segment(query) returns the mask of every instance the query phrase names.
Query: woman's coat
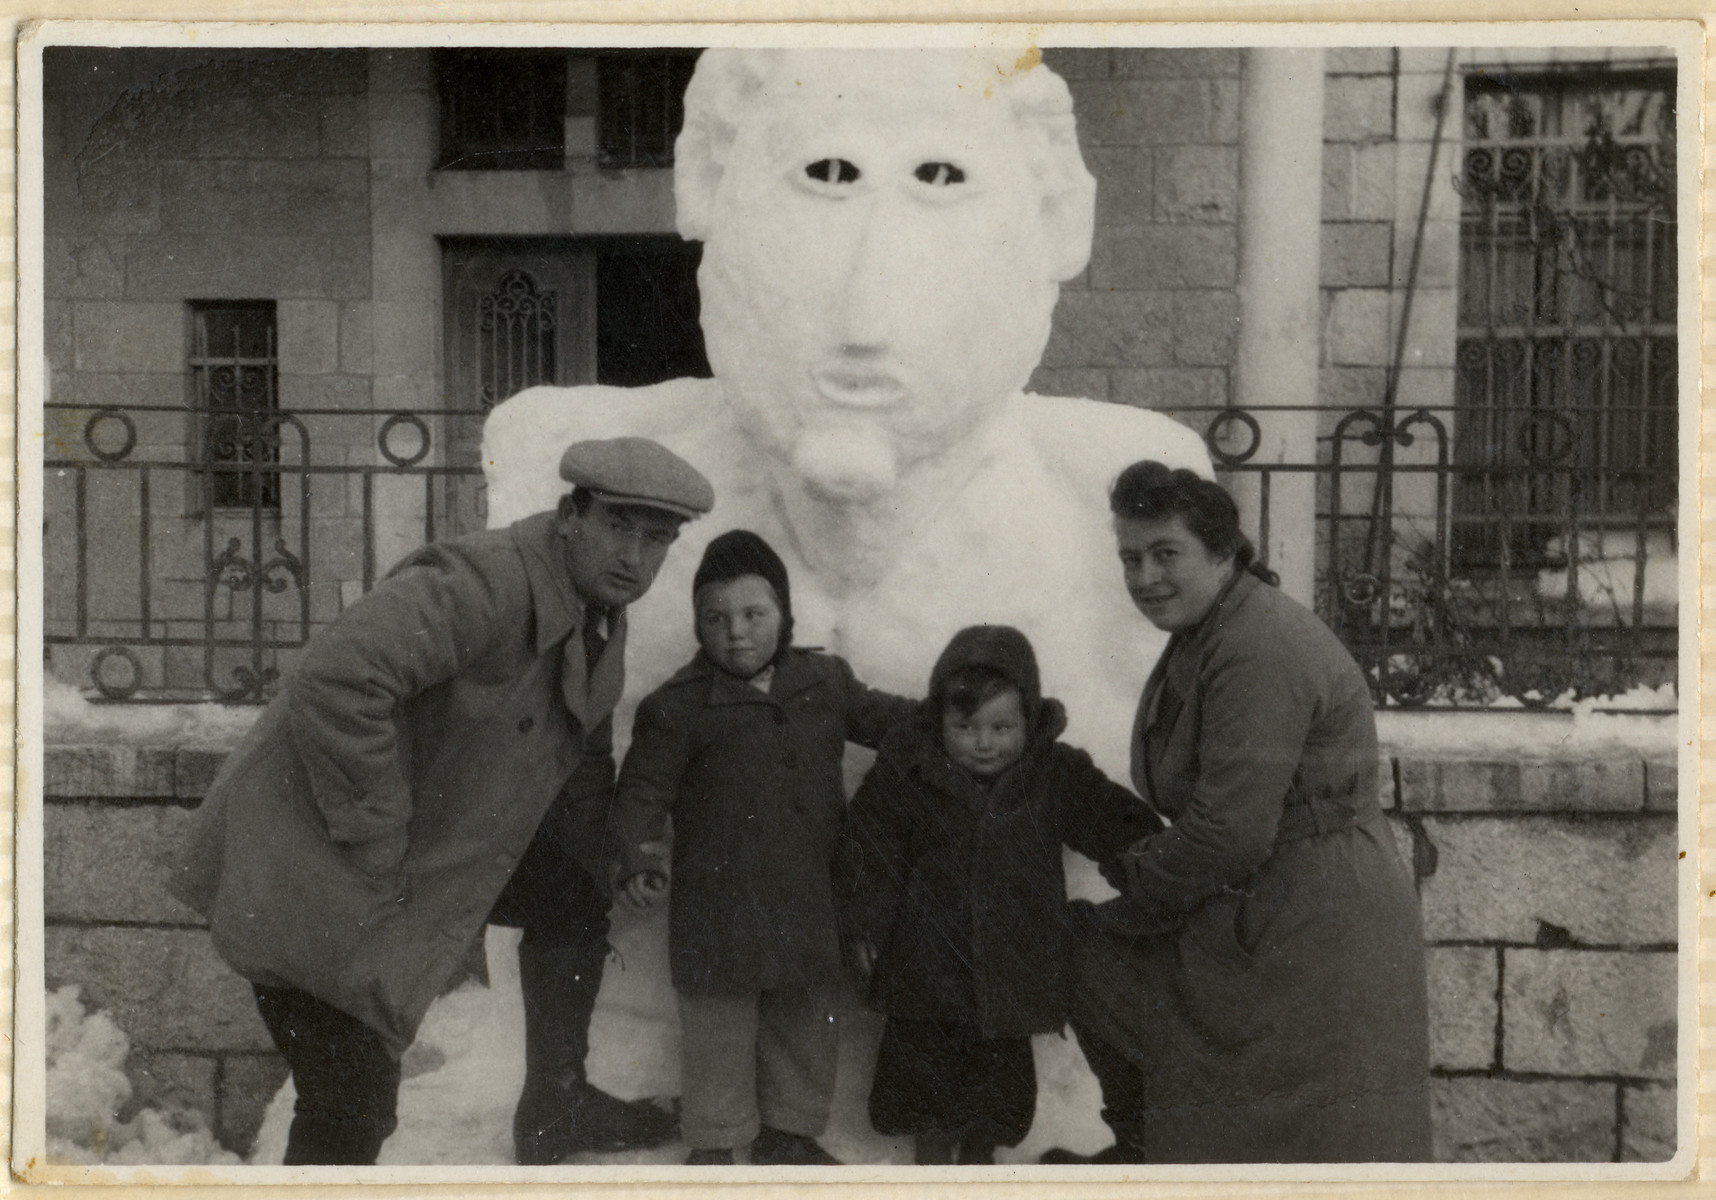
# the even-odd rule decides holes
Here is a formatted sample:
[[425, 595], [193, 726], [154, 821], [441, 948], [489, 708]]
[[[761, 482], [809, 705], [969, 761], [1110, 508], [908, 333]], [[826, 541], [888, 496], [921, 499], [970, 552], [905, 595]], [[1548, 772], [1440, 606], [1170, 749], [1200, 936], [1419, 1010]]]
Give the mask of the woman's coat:
[[767, 693], [714, 667], [701, 653], [639, 705], [610, 820], [612, 835], [621, 852], [620, 878], [663, 866], [643, 845], [664, 840], [668, 815], [672, 817], [671, 895], [669, 901], [670, 967], [675, 988], [686, 994], [745, 995], [768, 989], [835, 989], [843, 981], [830, 872], [846, 802], [842, 763], [847, 741], [875, 748], [892, 725], [911, 714], [912, 702], [862, 686], [843, 659], [793, 648], [777, 660]]
[[[421, 548], [310, 643], [281, 692], [219, 774], [193, 821], [170, 885], [174, 894], [208, 917], [215, 945], [234, 970], [256, 983], [295, 986], [355, 1016], [379, 1032], [396, 1054], [407, 1048], [427, 1007], [458, 966], [545, 816], [557, 823], [559, 839], [595, 864], [614, 771], [607, 719], [587, 734], [569, 713], [561, 692], [562, 647], [580, 631], [586, 608], [571, 585], [556, 517], [550, 512], [502, 529]], [[615, 638], [607, 653], [623, 655], [623, 639]]]
[[1145, 1070], [1145, 1144], [1150, 1161], [1418, 1160], [1429, 1154], [1427, 1012], [1424, 954], [1417, 892], [1378, 803], [1378, 750], [1368, 682], [1345, 649], [1315, 614], [1243, 571], [1197, 627], [1175, 635], [1147, 684], [1134, 731], [1134, 785], [1172, 825], [1125, 856], [1126, 895], [1097, 909], [1104, 931], [1086, 942], [1080, 1012]]

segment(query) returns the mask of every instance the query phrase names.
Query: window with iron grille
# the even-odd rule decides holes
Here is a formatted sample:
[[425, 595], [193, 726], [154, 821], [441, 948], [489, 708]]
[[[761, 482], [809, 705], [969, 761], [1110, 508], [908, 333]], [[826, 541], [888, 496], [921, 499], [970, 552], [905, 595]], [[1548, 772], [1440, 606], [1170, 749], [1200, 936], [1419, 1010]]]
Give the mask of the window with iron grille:
[[200, 422], [200, 457], [206, 482], [205, 502], [210, 506], [279, 509], [279, 429], [273, 415], [278, 412], [278, 366], [276, 340], [276, 304], [272, 301], [192, 301], [192, 347], [190, 359], [194, 406]]
[[598, 60], [598, 95], [600, 164], [608, 168], [672, 166], [674, 142], [684, 122], [683, 98], [700, 50], [623, 50], [603, 54]]
[[506, 170], [560, 170], [564, 167], [567, 72], [567, 54], [562, 50], [438, 50], [436, 68], [440, 101], [440, 168], [445, 169]]
[[585, 238], [443, 238], [443, 327], [448, 408], [483, 413], [528, 386], [596, 383], [634, 388], [681, 376], [710, 376], [698, 315], [697, 270], [701, 248], [671, 235], [628, 235]]
[[683, 97], [700, 50], [671, 48], [590, 51], [466, 49], [437, 51], [436, 74], [440, 100], [439, 168], [475, 170], [565, 170], [568, 154], [595, 154], [601, 166], [608, 169], [671, 167], [674, 142], [683, 123]]
[[1672, 70], [1593, 69], [1525, 75], [1474, 75], [1466, 80], [1455, 430], [1454, 554], [1460, 565], [1553, 566], [1573, 525], [1630, 527], [1672, 513], [1676, 498], [1676, 251], [1674, 138], [1675, 80]]

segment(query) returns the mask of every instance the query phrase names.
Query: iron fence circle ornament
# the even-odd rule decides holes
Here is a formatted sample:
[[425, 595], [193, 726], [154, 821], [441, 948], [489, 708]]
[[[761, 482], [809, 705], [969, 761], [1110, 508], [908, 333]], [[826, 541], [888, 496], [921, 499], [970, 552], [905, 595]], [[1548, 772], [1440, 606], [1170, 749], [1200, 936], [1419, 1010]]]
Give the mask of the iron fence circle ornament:
[[[129, 414], [114, 408], [103, 408], [92, 414], [84, 427], [83, 438], [85, 445], [94, 456], [104, 462], [117, 462], [127, 457], [135, 447], [138, 441], [136, 424]], [[124, 431], [124, 440], [117, 450], [104, 450], [97, 443], [96, 430], [108, 420], [119, 421]]]
[[[1206, 445], [1213, 457], [1224, 466], [1238, 465], [1250, 459], [1261, 446], [1261, 429], [1258, 420], [1247, 412], [1237, 409], [1226, 409], [1212, 419], [1206, 431], [1205, 438]], [[1219, 447], [1218, 440], [1225, 434], [1227, 425], [1233, 421], [1244, 425], [1250, 433], [1250, 442], [1242, 451], [1229, 452]]]
[[[92, 681], [106, 699], [123, 701], [130, 698], [137, 692], [142, 680], [141, 666], [137, 658], [129, 648], [122, 646], [109, 646], [97, 653], [91, 663], [90, 672]], [[106, 671], [107, 664], [117, 658], [130, 666], [130, 676], [127, 681], [119, 682], [110, 679]]]
[[1418, 665], [1410, 668], [1392, 667], [1385, 668], [1383, 686], [1389, 697], [1402, 707], [1418, 707], [1423, 705], [1435, 694], [1436, 686], [1432, 673]]
[[[427, 424], [413, 412], [395, 412], [384, 421], [378, 433], [378, 447], [381, 453], [390, 463], [399, 468], [411, 467], [422, 461], [428, 454], [431, 443], [431, 436]], [[397, 453], [390, 444], [394, 431], [402, 425], [413, 427], [419, 436], [419, 444], [414, 454], [404, 455]]]
[[1381, 581], [1374, 575], [1366, 573], [1359, 573], [1348, 578], [1343, 589], [1347, 603], [1358, 606], [1368, 606], [1374, 603], [1382, 591]]
[[1540, 409], [1524, 417], [1518, 427], [1519, 446], [1522, 454], [1529, 462], [1547, 465], [1563, 462], [1575, 451], [1579, 442], [1579, 433], [1572, 419], [1565, 413]]

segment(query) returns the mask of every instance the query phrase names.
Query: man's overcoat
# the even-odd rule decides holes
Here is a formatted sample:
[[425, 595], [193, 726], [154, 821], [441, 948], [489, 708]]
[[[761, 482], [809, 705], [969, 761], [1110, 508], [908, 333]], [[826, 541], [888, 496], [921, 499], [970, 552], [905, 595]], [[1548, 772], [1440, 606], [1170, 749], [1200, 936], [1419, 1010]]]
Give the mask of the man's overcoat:
[[673, 818], [672, 892], [669, 904], [670, 961], [675, 989], [688, 994], [744, 995], [770, 989], [834, 990], [843, 980], [830, 872], [846, 804], [842, 764], [847, 741], [875, 748], [892, 725], [912, 714], [912, 702], [862, 685], [842, 658], [793, 648], [778, 658], [767, 693], [714, 667], [701, 653], [640, 704], [613, 809], [614, 840], [622, 849], [624, 875], [662, 865], [640, 847], [663, 838], [668, 814]]
[[1132, 745], [1134, 785], [1173, 825], [1126, 855], [1127, 894], [1097, 910], [1107, 930], [1086, 943], [1079, 1013], [1145, 1071], [1144, 1147], [1151, 1161], [1342, 1161], [1423, 1159], [1429, 1153], [1427, 1011], [1424, 951], [1416, 891], [1378, 803], [1378, 747], [1367, 680], [1342, 645], [1314, 613], [1242, 571], [1195, 628], [1175, 634], [1146, 687]]
[[567, 574], [567, 549], [555, 514], [546, 512], [500, 529], [421, 548], [309, 643], [295, 671], [213, 783], [176, 865], [171, 891], [208, 917], [216, 948], [235, 970], [255, 983], [297, 986], [374, 1027], [396, 1054], [407, 1048], [428, 1005], [456, 969], [550, 808], [560, 844], [581, 848], [587, 867], [601, 861], [600, 836], [613, 779], [610, 720], [586, 732], [569, 713], [560, 689], [563, 646], [581, 630], [586, 611]]

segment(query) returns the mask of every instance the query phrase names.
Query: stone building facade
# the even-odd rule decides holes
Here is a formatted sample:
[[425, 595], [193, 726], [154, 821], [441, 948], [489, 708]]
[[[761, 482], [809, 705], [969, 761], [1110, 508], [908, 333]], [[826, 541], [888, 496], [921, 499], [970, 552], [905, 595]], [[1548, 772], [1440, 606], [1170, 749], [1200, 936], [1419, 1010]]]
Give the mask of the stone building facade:
[[[557, 161], [492, 171], [451, 160], [446, 136], [462, 65], [430, 50], [182, 51], [64, 47], [44, 58], [47, 417], [46, 617], [51, 669], [66, 682], [119, 697], [260, 696], [300, 642], [415, 542], [482, 524], [476, 436], [498, 351], [460, 322], [484, 303], [540, 304], [542, 279], [556, 279], [554, 322], [519, 326], [554, 351], [529, 382], [632, 381], [694, 369], [700, 344], [623, 345], [608, 326], [645, 303], [671, 326], [678, 301], [627, 292], [652, 271], [683, 280], [690, 260], [674, 240], [671, 174], [657, 146], [616, 150], [610, 108], [622, 99], [644, 125], [671, 120], [639, 100], [639, 65], [571, 52], [551, 76], [565, 106], [521, 115], [559, 134]], [[1474, 751], [1463, 734], [1410, 734], [1412, 714], [1390, 715], [1399, 735], [1382, 774], [1403, 844], [1413, 850], [1431, 943], [1438, 1157], [1449, 1160], [1663, 1160], [1675, 1150], [1676, 787], [1671, 733], [1657, 720], [1621, 751], [1561, 752], [1553, 717], [1514, 752]], [[1242, 123], [1245, 51], [1135, 48], [1044, 52], [1073, 89], [1085, 158], [1100, 186], [1091, 265], [1065, 288], [1033, 390], [1169, 410], [1200, 430], [1245, 398], [1235, 372], [1247, 284], [1241, 272], [1247, 180]], [[1459, 51], [1428, 49], [1330, 48], [1321, 58], [1321, 211], [1315, 215], [1316, 381], [1308, 419], [1326, 452], [1341, 414], [1384, 405], [1452, 413], [1457, 407], [1473, 242], [1464, 235], [1460, 112], [1438, 113], [1472, 76], [1513, 72], [1659, 86], [1665, 59], [1620, 51]], [[78, 983], [132, 1035], [139, 1097], [180, 1096], [206, 1111], [228, 1146], [242, 1150], [283, 1073], [240, 982], [221, 966], [193, 918], [159, 889], [159, 861], [228, 745], [170, 739], [116, 746], [50, 727], [45, 792], [47, 983]], [[1594, 580], [1605, 555], [1628, 570], [1611, 630], [1673, 625], [1642, 565], [1674, 524], [1658, 507], [1579, 561], [1526, 570], [1535, 587]], [[1376, 493], [1320, 475], [1313, 503], [1273, 518], [1327, 561], [1331, 512], [1361, 515]], [[276, 446], [210, 417], [225, 369], [240, 409], [249, 386], [281, 415]], [[1391, 482], [1388, 502], [1402, 530], [1449, 510], [1431, 471]], [[1392, 449], [1401, 465], [1435, 466], [1436, 438]], [[234, 491], [216, 493], [209, 462], [224, 461]], [[1232, 449], [1246, 431], [1231, 422], [1211, 443]], [[210, 330], [238, 338], [232, 355], [210, 346]], [[1354, 440], [1346, 452], [1373, 464], [1380, 451]], [[245, 453], [275, 455], [247, 478]]]
[[[691, 273], [696, 253], [673, 235], [670, 95], [645, 105], [639, 91], [682, 86], [691, 58], [551, 55], [553, 111], [496, 116], [546, 124], [551, 164], [508, 161], [448, 145], [460, 86], [483, 92], [482, 68], [431, 50], [211, 52], [63, 47], [45, 57], [48, 419], [48, 629], [57, 671], [84, 687], [96, 676], [116, 695], [259, 697], [305, 637], [415, 542], [482, 522], [476, 446], [483, 408], [528, 382], [636, 382], [703, 369]], [[1673, 210], [1566, 205], [1501, 196], [1501, 233], [1487, 237], [1468, 176], [1478, 155], [1528, 154], [1544, 178], [1578, 146], [1574, 103], [1616, 125], [1627, 159], [1673, 175], [1656, 134], [1672, 107], [1672, 59], [1631, 50], [1466, 50], [1356, 47], [1318, 52], [1321, 201], [1310, 242], [1281, 254], [1314, 290], [1315, 379], [1300, 395], [1268, 378], [1248, 390], [1235, 372], [1245, 299], [1273, 285], [1243, 280], [1242, 50], [1048, 50], [1074, 92], [1084, 154], [1099, 183], [1096, 239], [1088, 270], [1065, 287], [1034, 390], [1165, 409], [1210, 435], [1242, 490], [1270, 473], [1275, 552], [1315, 547], [1298, 589], [1332, 620], [1430, 624], [1540, 631], [1529, 647], [1549, 695], [1577, 682], [1596, 692], [1672, 678], [1674, 607]], [[1588, 237], [1618, 283], [1583, 303], [1622, 309], [1642, 286], [1648, 312], [1580, 313], [1581, 260], [1544, 245], [1543, 226], [1608, 219], [1607, 233]], [[1526, 80], [1526, 133], [1465, 147], [1478, 112], [1472, 80]], [[1286, 472], [1230, 411], [1283, 405], [1263, 434], [1294, 425]], [[1577, 626], [1601, 677], [1560, 679], [1556, 638]], [[1463, 684], [1435, 655], [1400, 693]], [[228, 333], [242, 325], [258, 356], [227, 366]], [[475, 326], [510, 313], [511, 350]], [[1279, 179], [1254, 162], [1257, 209]], [[1523, 692], [1534, 683], [1526, 663], [1501, 689]], [[284, 415], [261, 423], [236, 412], [258, 407]], [[1315, 491], [1291, 492], [1314, 463]]]

